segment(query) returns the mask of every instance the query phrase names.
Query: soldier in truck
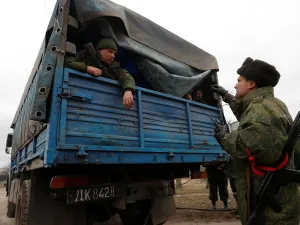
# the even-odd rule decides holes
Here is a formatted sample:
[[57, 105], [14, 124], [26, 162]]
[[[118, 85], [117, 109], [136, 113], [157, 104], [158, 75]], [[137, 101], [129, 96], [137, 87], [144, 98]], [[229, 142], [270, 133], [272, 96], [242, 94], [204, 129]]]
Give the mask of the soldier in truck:
[[102, 38], [104, 39], [99, 40], [96, 46], [97, 53], [96, 56], [96, 60], [93, 60], [89, 54], [85, 51], [81, 51], [76, 57], [70, 56], [65, 57], [65, 66], [69, 68], [83, 72], [86, 72], [94, 76], [102, 76], [111, 79], [119, 81], [122, 88], [123, 94], [123, 104], [126, 109], [130, 109], [134, 103], [133, 96], [136, 87], [134, 79], [128, 72], [127, 70], [120, 68], [120, 64], [114, 60], [116, 55], [118, 52], [118, 48], [115, 42], [111, 39], [107, 38]]

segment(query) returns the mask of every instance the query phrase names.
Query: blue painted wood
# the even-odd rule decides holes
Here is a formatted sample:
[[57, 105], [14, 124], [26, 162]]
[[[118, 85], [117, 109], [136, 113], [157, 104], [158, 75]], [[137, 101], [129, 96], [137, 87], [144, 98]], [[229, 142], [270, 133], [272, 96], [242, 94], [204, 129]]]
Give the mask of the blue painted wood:
[[[108, 164], [144, 164], [167, 163], [193, 163], [210, 162], [214, 160], [226, 160], [227, 156], [213, 136], [215, 126], [213, 120], [222, 120], [222, 113], [220, 109], [169, 95], [138, 87], [134, 97], [135, 105], [128, 111], [122, 104], [122, 93], [118, 82], [100, 77], [95, 77], [65, 68], [64, 73], [58, 73], [54, 80], [49, 121], [45, 129], [21, 150], [17, 156], [13, 158], [12, 165], [16, 165], [18, 169], [25, 163], [29, 165], [34, 158], [43, 158], [45, 168], [57, 164]], [[78, 149], [84, 149], [87, 157], [78, 157]]]
[[224, 154], [220, 155], [213, 152], [193, 153], [189, 154], [185, 153], [174, 153], [172, 158], [168, 157], [168, 154], [163, 154], [144, 152], [129, 152], [127, 153], [115, 151], [103, 152], [89, 152], [88, 156], [84, 158], [82, 157], [78, 157], [75, 151], [67, 153], [68, 160], [64, 159], [66, 158], [65, 153], [60, 152], [57, 156], [56, 161], [59, 164], [158, 164], [191, 163], [197, 163], [212, 162], [216, 160], [223, 161], [227, 160], [227, 155]]
[[142, 97], [142, 93], [139, 89], [138, 91], [138, 114], [139, 122], [138, 120], [139, 126], [139, 131], [140, 137], [139, 135], [140, 141], [140, 146], [141, 148], [145, 147], [144, 140], [144, 125], [143, 114]]
[[193, 131], [191, 118], [190, 107], [189, 102], [187, 102], [186, 105], [187, 116], [188, 122], [189, 134], [190, 144], [190, 148], [193, 148], [194, 144]]

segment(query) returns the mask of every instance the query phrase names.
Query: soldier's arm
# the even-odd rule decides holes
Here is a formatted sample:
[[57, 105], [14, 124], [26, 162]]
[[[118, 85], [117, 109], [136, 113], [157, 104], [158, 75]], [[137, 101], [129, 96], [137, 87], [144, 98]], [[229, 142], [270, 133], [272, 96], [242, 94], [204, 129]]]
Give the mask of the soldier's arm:
[[223, 97], [223, 101], [226, 103], [228, 103], [233, 113], [236, 117], [239, 122], [240, 115], [239, 114], [239, 110], [240, 112], [239, 107], [240, 105], [238, 100], [236, 100], [235, 96], [229, 93], [228, 93]]
[[223, 96], [223, 100], [225, 103], [229, 103], [230, 105], [231, 102], [236, 100], [234, 96], [235, 95], [229, 94], [231, 93], [226, 93], [224, 97]]
[[134, 93], [136, 89], [136, 85], [133, 77], [129, 74], [127, 70], [120, 68], [116, 68], [116, 71], [117, 79], [120, 83], [123, 91], [124, 92], [128, 90], [132, 91], [132, 93]]
[[69, 56], [65, 58], [65, 62], [64, 63], [65, 67], [67, 67], [71, 69], [77, 70], [81, 72], [87, 72], [87, 67], [86, 63], [77, 59], [76, 57]]
[[[242, 124], [241, 128], [237, 131], [233, 131], [224, 138], [222, 143], [224, 150], [230, 154], [234, 158], [244, 159], [248, 158], [248, 154], [246, 150], [248, 147], [252, 155], [256, 158], [258, 162], [262, 161], [262, 163], [269, 164], [276, 162], [279, 158], [282, 150], [286, 141], [287, 137], [286, 135], [282, 135], [282, 131], [280, 129], [272, 128], [271, 123], [260, 121], [249, 121], [249, 122]], [[263, 116], [257, 119], [263, 120]]]

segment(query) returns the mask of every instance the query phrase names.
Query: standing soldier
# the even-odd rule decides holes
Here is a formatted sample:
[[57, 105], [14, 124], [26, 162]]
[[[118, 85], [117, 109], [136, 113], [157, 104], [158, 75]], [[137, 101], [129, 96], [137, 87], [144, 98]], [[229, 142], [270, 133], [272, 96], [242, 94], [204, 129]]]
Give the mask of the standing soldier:
[[216, 209], [216, 203], [218, 199], [218, 190], [219, 192], [220, 200], [222, 200], [224, 204], [224, 208], [227, 209], [228, 207], [228, 191], [227, 187], [228, 185], [228, 181], [225, 172], [224, 163], [215, 162], [213, 163], [208, 163], [204, 165], [206, 167], [206, 171], [208, 179], [209, 187], [209, 199], [211, 200], [213, 209]]
[[[235, 86], [236, 92], [235, 98], [231, 95], [222, 87], [216, 85], [212, 86], [212, 90], [223, 97], [224, 101], [228, 103], [239, 121], [239, 126], [237, 131], [232, 131], [229, 135], [222, 132], [216, 132], [215, 137], [223, 147], [234, 159], [236, 169], [234, 172], [236, 176], [237, 199], [239, 215], [243, 225], [247, 225], [247, 220], [250, 214], [254, 196], [260, 183], [262, 177], [253, 170], [250, 166], [249, 159], [254, 159], [257, 164], [269, 166], [274, 165], [280, 159], [283, 148], [287, 140], [287, 131], [292, 121], [292, 119], [286, 106], [283, 102], [274, 97], [274, 88], [277, 84], [281, 76], [274, 66], [260, 60], [254, 60], [248, 57], [236, 72], [240, 75]], [[289, 184], [286, 186], [281, 187], [275, 199], [280, 206], [282, 206], [282, 211], [278, 213], [274, 212], [269, 206], [265, 209], [259, 225], [299, 225], [299, 193], [296, 184]], [[287, 168], [294, 168], [293, 159], [288, 162]]]

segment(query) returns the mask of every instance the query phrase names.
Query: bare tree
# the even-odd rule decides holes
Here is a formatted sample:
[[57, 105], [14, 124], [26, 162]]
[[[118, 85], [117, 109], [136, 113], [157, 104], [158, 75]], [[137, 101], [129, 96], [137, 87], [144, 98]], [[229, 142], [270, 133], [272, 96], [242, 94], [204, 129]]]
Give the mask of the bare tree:
[[7, 166], [0, 168], [0, 175], [8, 175], [9, 173], [10, 168], [8, 164]]

